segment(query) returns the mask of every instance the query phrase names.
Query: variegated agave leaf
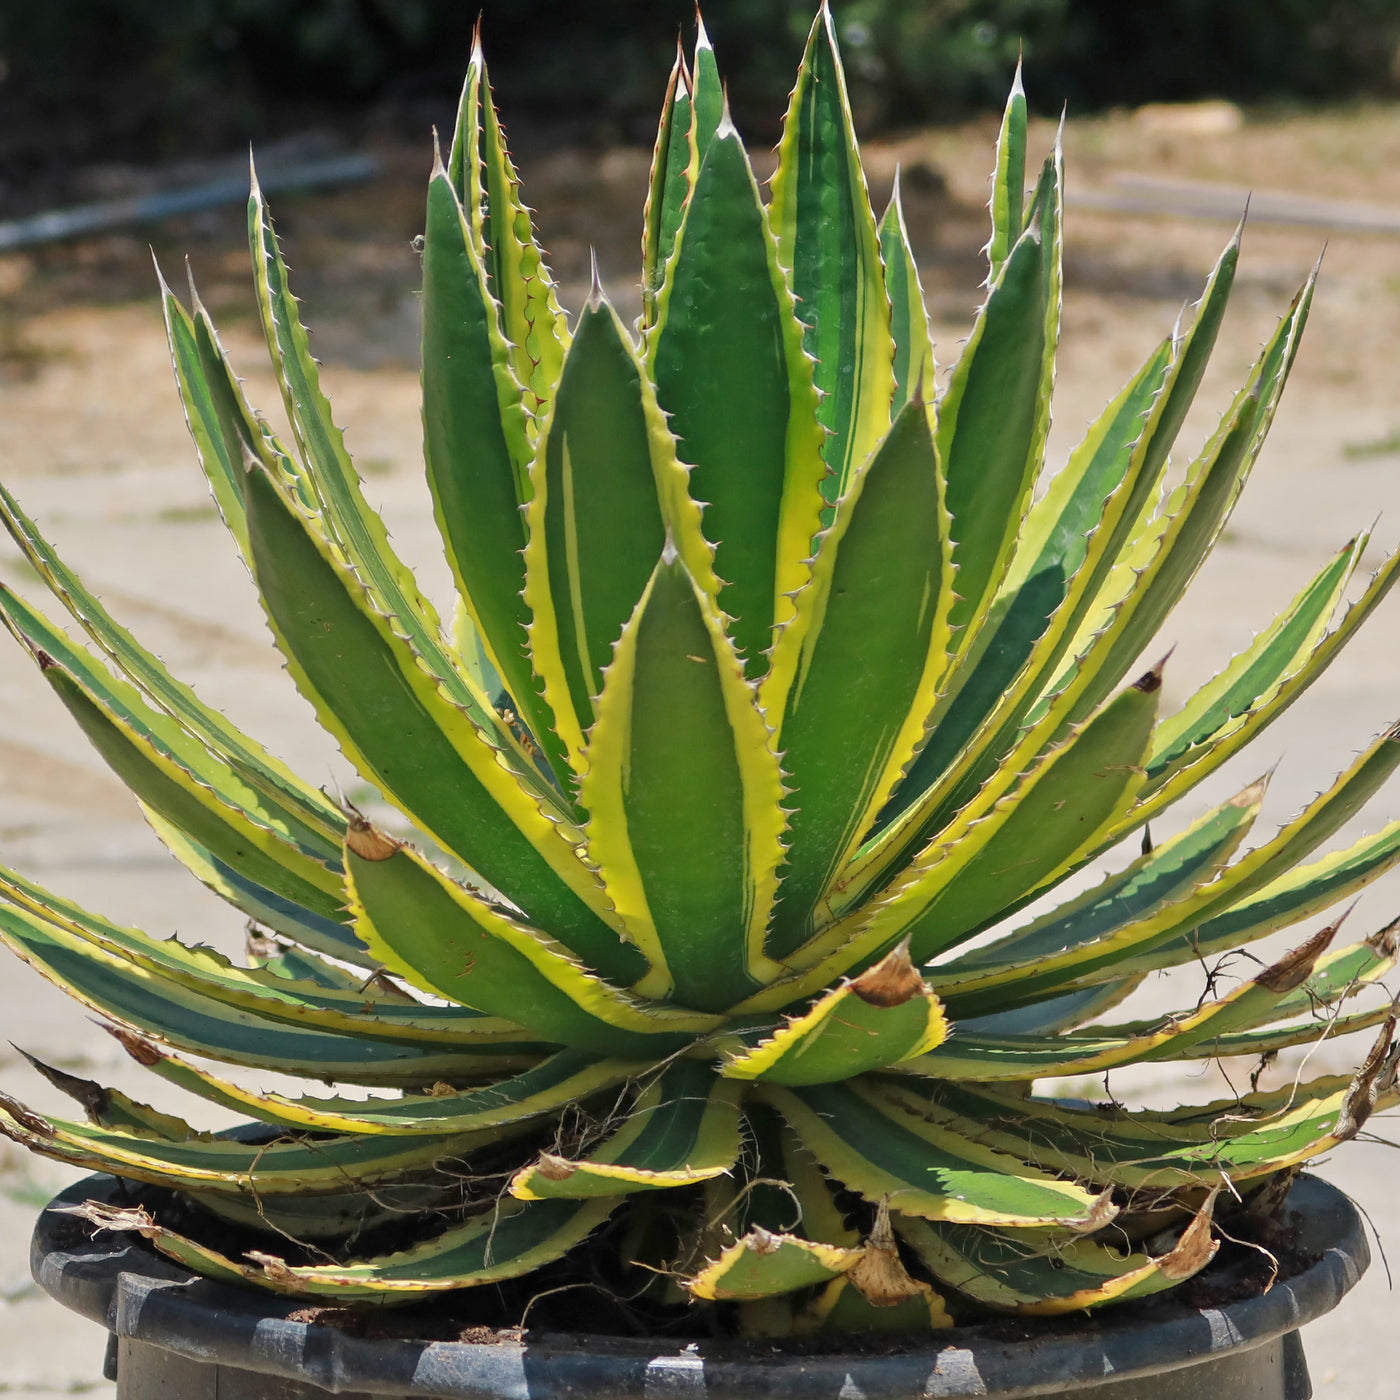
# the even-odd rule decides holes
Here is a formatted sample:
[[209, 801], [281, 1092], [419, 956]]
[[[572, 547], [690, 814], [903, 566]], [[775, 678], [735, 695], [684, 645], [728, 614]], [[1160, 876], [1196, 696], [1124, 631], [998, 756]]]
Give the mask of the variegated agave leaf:
[[[424, 220], [423, 459], [456, 595], [450, 635], [368, 504], [321, 385], [267, 206], [256, 184], [248, 208], [255, 295], [291, 435], [285, 442], [248, 403], [205, 309], [160, 286], [176, 381], [197, 454], [295, 683], [358, 772], [418, 835], [393, 838], [304, 781], [180, 681], [92, 593], [3, 488], [0, 518], [52, 598], [49, 611], [0, 588], [0, 617], [180, 862], [261, 928], [247, 964], [111, 922], [0, 866], [0, 941], [98, 1017], [152, 1074], [244, 1119], [241, 1130], [211, 1135], [103, 1085], [33, 1062], [83, 1113], [60, 1119], [0, 1095], [0, 1133], [59, 1160], [176, 1191], [258, 1236], [235, 1258], [146, 1207], [86, 1209], [95, 1227], [135, 1231], [198, 1272], [310, 1298], [389, 1303], [524, 1276], [601, 1236], [649, 1306], [727, 1308], [746, 1333], [941, 1327], [985, 1309], [1043, 1315], [1105, 1305], [1169, 1288], [1210, 1261], [1215, 1192], [1250, 1193], [1349, 1137], [1397, 1095], [1393, 1011], [1380, 986], [1396, 957], [1396, 925], [1347, 943], [1335, 919], [1250, 975], [1155, 1019], [1112, 1019], [1149, 972], [1223, 954], [1324, 913], [1400, 861], [1400, 822], [1329, 853], [1327, 843], [1400, 765], [1400, 729], [1388, 731], [1278, 833], [1253, 837], [1265, 783], [1173, 826], [1172, 804], [1262, 731], [1320, 675], [1400, 574], [1398, 554], [1343, 608], [1368, 536], [1344, 545], [1237, 658], [1173, 714], [1162, 714], [1162, 669], [1139, 662], [1226, 523], [1275, 413], [1309, 309], [1310, 276], [1211, 437], [1163, 497], [1164, 474], [1224, 318], [1240, 247], [1230, 240], [1190, 321], [1155, 347], [1056, 474], [1043, 470], [1063, 287], [1060, 143], [1034, 173], [1019, 73], [998, 139], [984, 303], [939, 398], [923, 297], [898, 195], [877, 219], [862, 174], [832, 15], [823, 5], [806, 44], [766, 202], [728, 109], [708, 35], [678, 57], [667, 89], [644, 216], [641, 323], [627, 328], [597, 284], [571, 324], [559, 307], [476, 47], [447, 156], [433, 163]], [[1378, 1035], [1356, 1072], [1164, 1114], [1037, 1097], [1036, 1081], [1148, 1062], [1261, 1055], [1370, 1027]], [[1143, 1203], [1177, 1222], [1173, 1241], [1119, 1248], [1103, 1232], [1137, 1240]], [[1069, 878], [1143, 830], [1154, 834], [1088, 887]], [[317, 1092], [251, 1087], [249, 1070], [321, 1079]], [[354, 1238], [395, 1218], [402, 1247], [362, 1253]]]

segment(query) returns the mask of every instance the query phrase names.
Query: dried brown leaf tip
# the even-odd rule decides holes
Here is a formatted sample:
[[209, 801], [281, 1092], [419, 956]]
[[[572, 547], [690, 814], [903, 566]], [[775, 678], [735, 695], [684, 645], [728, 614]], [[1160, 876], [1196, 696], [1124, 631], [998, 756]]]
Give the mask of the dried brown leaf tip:
[[291, 1268], [282, 1257], [251, 1249], [243, 1256], [259, 1267], [268, 1280], [284, 1287], [297, 1289], [298, 1280]]
[[911, 961], [909, 940], [906, 938], [881, 960], [851, 981], [849, 989], [868, 1004], [883, 1008], [895, 1007], [925, 993], [929, 990], [918, 970]]
[[282, 946], [277, 940], [260, 929], [250, 921], [245, 930], [245, 955], [250, 961], [254, 959], [273, 959], [283, 952]]
[[401, 849], [402, 844], [380, 831], [361, 815], [355, 813], [350, 816], [346, 839], [349, 850], [357, 857], [372, 862], [381, 862], [389, 859]]
[[41, 1061], [19, 1047], [15, 1047], [33, 1068], [57, 1088], [71, 1097], [83, 1107], [91, 1121], [99, 1124], [105, 1121], [111, 1110], [111, 1092], [94, 1081], [76, 1076]]
[[868, 1302], [874, 1307], [893, 1307], [911, 1297], [929, 1294], [930, 1286], [913, 1278], [908, 1272], [900, 1259], [897, 1242], [891, 1225], [888, 1198], [883, 1198], [879, 1205], [874, 1225], [866, 1241], [863, 1256], [850, 1270], [848, 1276], [851, 1282]]
[[55, 1131], [48, 1120], [6, 1094], [0, 1093], [0, 1109], [24, 1130], [42, 1137], [52, 1137]]
[[1088, 1236], [1110, 1224], [1120, 1214], [1120, 1207], [1113, 1201], [1111, 1190], [1104, 1190], [1096, 1198], [1087, 1216], [1079, 1222], [1071, 1222], [1069, 1227], [1075, 1234]]
[[1366, 944], [1383, 957], [1393, 958], [1400, 949], [1400, 918], [1397, 918], [1366, 939]]
[[1195, 1275], [1213, 1259], [1219, 1248], [1219, 1242], [1212, 1237], [1212, 1222], [1214, 1206], [1220, 1188], [1213, 1189], [1174, 1247], [1158, 1261], [1159, 1270], [1164, 1277], [1174, 1282], [1179, 1282]]
[[1171, 655], [1169, 651], [1162, 659], [1136, 680], [1133, 684], [1133, 688], [1146, 694], [1153, 694], [1161, 689], [1164, 666]]
[[1231, 798], [1228, 805], [1238, 809], [1247, 808], [1262, 800], [1272, 775], [1265, 774]]
[[152, 1067], [162, 1062], [166, 1058], [153, 1041], [123, 1027], [106, 1025], [105, 1029], [118, 1041], [131, 1057], [144, 1067]]
[[1355, 1137], [1375, 1109], [1380, 1093], [1393, 1086], [1396, 1073], [1396, 1051], [1392, 1044], [1397, 1016], [1393, 1010], [1383, 1024], [1380, 1033], [1349, 1086], [1331, 1134], [1335, 1141], [1343, 1142]]
[[577, 1167], [567, 1160], [554, 1154], [545, 1152], [541, 1153], [533, 1168], [545, 1181], [560, 1182], [567, 1180], [577, 1173]]
[[759, 1256], [766, 1256], [774, 1254], [782, 1247], [783, 1237], [779, 1234], [772, 1232], [761, 1226], [754, 1225], [743, 1238], [740, 1243], [747, 1252]]
[[1248, 1198], [1246, 1213], [1251, 1220], [1264, 1223], [1278, 1221], [1282, 1216], [1284, 1205], [1301, 1168], [1295, 1165], [1279, 1171], [1268, 1177], [1262, 1186]]
[[1330, 944], [1340, 925], [1340, 919], [1320, 931], [1306, 942], [1288, 953], [1256, 978], [1257, 984], [1271, 993], [1283, 994], [1301, 985], [1311, 974], [1317, 960]]
[[69, 1207], [57, 1207], [66, 1213], [88, 1221], [96, 1231], [108, 1230], [137, 1232], [148, 1238], [156, 1238], [161, 1232], [160, 1228], [146, 1210], [141, 1206], [122, 1207], [95, 1200], [90, 1200], [82, 1204]]

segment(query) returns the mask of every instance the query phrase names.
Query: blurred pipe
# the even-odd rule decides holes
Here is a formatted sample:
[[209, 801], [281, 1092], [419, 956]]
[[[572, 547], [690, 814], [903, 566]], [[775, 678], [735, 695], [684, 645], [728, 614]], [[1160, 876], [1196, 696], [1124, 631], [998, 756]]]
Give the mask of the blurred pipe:
[[1284, 192], [1251, 191], [1247, 187], [1125, 173], [1114, 177], [1112, 189], [1068, 188], [1065, 202], [1071, 207], [1130, 215], [1139, 214], [1236, 222], [1248, 204], [1248, 222], [1304, 228], [1327, 229], [1350, 233], [1400, 234], [1400, 208], [1355, 201], [1308, 197]]
[[[152, 194], [84, 204], [0, 223], [0, 253], [134, 224], [154, 222], [215, 207], [244, 203], [250, 194], [247, 174], [220, 177], [192, 185]], [[378, 162], [367, 154], [350, 154], [258, 171], [262, 188], [268, 192], [307, 189], [365, 180], [377, 173]]]

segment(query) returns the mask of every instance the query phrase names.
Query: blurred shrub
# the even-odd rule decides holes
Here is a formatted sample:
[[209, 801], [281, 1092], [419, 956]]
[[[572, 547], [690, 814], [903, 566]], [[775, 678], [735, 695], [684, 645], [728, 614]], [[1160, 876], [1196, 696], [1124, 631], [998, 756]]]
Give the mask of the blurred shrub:
[[[676, 34], [693, 13], [689, 0], [354, 0], [0, 0], [0, 180], [35, 161], [204, 150], [365, 102], [451, 101], [481, 5], [495, 79], [508, 111], [611, 126], [614, 134], [641, 137], [652, 118]], [[1350, 97], [1394, 84], [1400, 0], [896, 0], [835, 0], [854, 86], [866, 122], [936, 119], [1000, 103], [1019, 45], [1031, 63], [1031, 99], [1045, 111], [1218, 95], [1240, 99]], [[732, 85], [760, 137], [782, 103], [815, 0], [707, 0], [704, 7]]]
[[852, 0], [837, 6], [853, 67], [863, 68], [888, 120], [921, 120], [999, 104], [1019, 48], [1024, 46], [1031, 102], [1053, 113], [1067, 103], [1074, 112], [1147, 102], [1223, 97], [1239, 101], [1345, 99], [1386, 92], [1395, 86], [1397, 49], [1400, 45], [1400, 0], [1155, 0], [1150, 4], [1116, 0]]

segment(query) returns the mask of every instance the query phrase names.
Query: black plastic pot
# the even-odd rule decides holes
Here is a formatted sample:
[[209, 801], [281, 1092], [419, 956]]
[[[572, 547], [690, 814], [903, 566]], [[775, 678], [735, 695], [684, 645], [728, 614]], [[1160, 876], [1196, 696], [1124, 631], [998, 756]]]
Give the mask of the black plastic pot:
[[1311, 1391], [1298, 1328], [1334, 1307], [1370, 1263], [1359, 1214], [1338, 1190], [1317, 1178], [1299, 1177], [1285, 1207], [1299, 1214], [1299, 1251], [1317, 1261], [1269, 1291], [1217, 1307], [1191, 1308], [1168, 1297], [1051, 1323], [977, 1326], [929, 1336], [928, 1341], [882, 1354], [784, 1355], [781, 1349], [712, 1343], [670, 1344], [580, 1336], [538, 1336], [524, 1343], [488, 1344], [368, 1340], [327, 1325], [295, 1320], [295, 1303], [197, 1278], [129, 1235], [101, 1235], [58, 1208], [90, 1199], [118, 1200], [120, 1187], [112, 1177], [94, 1175], [63, 1192], [40, 1217], [32, 1244], [33, 1277], [59, 1302], [106, 1328], [113, 1337], [108, 1359], [122, 1400], [306, 1400], [328, 1394], [518, 1400], [939, 1400], [943, 1397], [1093, 1396], [1093, 1400], [1306, 1400]]

